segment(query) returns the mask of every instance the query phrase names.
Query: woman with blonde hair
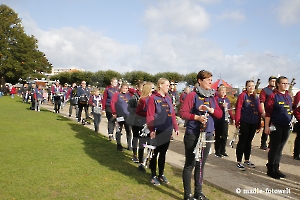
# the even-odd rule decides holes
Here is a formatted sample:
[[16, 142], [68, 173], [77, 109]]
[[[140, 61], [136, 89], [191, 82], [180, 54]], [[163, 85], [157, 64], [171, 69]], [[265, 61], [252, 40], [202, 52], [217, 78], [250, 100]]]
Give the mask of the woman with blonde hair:
[[[150, 137], [152, 141], [152, 145], [156, 146], [154, 153], [150, 161], [150, 167], [152, 176], [150, 182], [155, 185], [160, 185], [160, 182], [168, 184], [169, 182], [164, 175], [165, 162], [166, 158], [166, 153], [168, 149], [171, 137], [173, 130], [178, 134], [178, 125], [177, 125], [175, 113], [171, 98], [168, 94], [170, 84], [168, 80], [164, 78], [159, 78], [157, 85], [157, 91], [153, 92], [148, 101], [147, 114], [146, 122], [150, 131]], [[159, 174], [157, 178], [156, 169], [158, 163]], [[156, 160], [158, 156], [158, 161]]]
[[134, 134], [135, 134], [139, 135], [138, 142], [139, 142], [138, 159], [139, 164], [138, 169], [143, 172], [145, 172], [145, 166], [143, 165], [144, 155], [144, 148], [143, 144], [149, 144], [150, 142], [150, 135], [140, 136], [141, 131], [146, 123], [147, 109], [147, 105], [152, 92], [153, 83], [149, 82], [148, 82], [143, 85], [140, 98], [138, 101], [138, 103], [135, 111], [136, 115], [134, 126], [132, 126], [133, 135]]

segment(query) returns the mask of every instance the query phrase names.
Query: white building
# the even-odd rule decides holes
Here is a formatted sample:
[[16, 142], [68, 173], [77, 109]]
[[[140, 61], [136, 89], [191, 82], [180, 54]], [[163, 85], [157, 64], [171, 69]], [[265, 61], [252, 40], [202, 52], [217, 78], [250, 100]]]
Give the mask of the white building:
[[82, 71], [86, 71], [83, 69], [79, 69], [72, 67], [70, 68], [52, 68], [52, 70], [51, 74], [46, 74], [44, 75], [50, 76], [58, 74], [63, 72], [67, 72]]

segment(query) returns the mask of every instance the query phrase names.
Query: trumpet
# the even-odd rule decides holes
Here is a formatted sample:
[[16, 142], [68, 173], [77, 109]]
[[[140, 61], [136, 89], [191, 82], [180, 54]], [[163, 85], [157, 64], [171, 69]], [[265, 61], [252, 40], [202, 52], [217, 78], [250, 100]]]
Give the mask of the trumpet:
[[236, 129], [233, 136], [232, 140], [229, 142], [229, 147], [230, 145], [233, 149], [235, 141], [239, 140], [238, 139], [239, 134], [240, 136], [239, 130], [237, 127]]

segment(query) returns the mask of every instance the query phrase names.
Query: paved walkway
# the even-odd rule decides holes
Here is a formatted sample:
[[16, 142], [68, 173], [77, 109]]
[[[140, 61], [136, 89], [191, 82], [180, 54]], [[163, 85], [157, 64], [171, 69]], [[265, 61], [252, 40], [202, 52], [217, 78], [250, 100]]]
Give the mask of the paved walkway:
[[[296, 200], [300, 199], [300, 161], [292, 159], [293, 144], [295, 136], [295, 133], [291, 133], [290, 137], [283, 151], [282, 162], [280, 167], [282, 172], [286, 174], [288, 178], [277, 180], [273, 179], [267, 176], [266, 173], [267, 151], [259, 149], [261, 132], [255, 136], [252, 145], [251, 161], [256, 165], [256, 168], [249, 168], [245, 171], [239, 171], [236, 167], [235, 149], [228, 145], [227, 149], [228, 157], [220, 158], [216, 157], [212, 153], [208, 158], [205, 168], [204, 180], [210, 184], [223, 189], [242, 198], [249, 199], [263, 200], [280, 199], [287, 199]], [[171, 165], [181, 168], [183, 168], [184, 162], [184, 146], [183, 144], [184, 128], [180, 125], [180, 135], [175, 137], [171, 143], [167, 155], [167, 162]], [[104, 116], [100, 125], [99, 132], [107, 137], [107, 121]], [[60, 114], [68, 118], [68, 106], [63, 109]], [[233, 137], [234, 127], [230, 125], [229, 132], [229, 140]], [[54, 106], [44, 105], [43, 107], [52, 111]], [[126, 138], [122, 136], [122, 143], [126, 143]], [[93, 125], [86, 125], [87, 128], [93, 129]], [[71, 117], [72, 120], [77, 121], [77, 118]]]

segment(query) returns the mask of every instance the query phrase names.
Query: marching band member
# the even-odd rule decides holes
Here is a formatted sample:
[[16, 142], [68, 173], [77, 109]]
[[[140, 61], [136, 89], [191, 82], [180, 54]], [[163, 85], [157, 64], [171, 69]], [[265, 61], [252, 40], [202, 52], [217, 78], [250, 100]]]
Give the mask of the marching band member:
[[93, 106], [92, 107], [92, 111], [94, 119], [94, 131], [98, 133], [102, 115], [102, 96], [101, 98], [99, 89], [97, 89], [94, 91], [94, 95], [91, 96], [89, 100], [89, 105]]
[[147, 107], [149, 99], [152, 93], [153, 83], [149, 82], [148, 82], [143, 85], [143, 89], [142, 89], [140, 98], [138, 101], [138, 103], [135, 111], [136, 115], [135, 124], [132, 128], [133, 134], [134, 134], [138, 135], [139, 139], [138, 158], [139, 165], [138, 166], [138, 170], [144, 172], [146, 172], [145, 167], [143, 164], [144, 158], [144, 144], [150, 144], [150, 135], [144, 136], [140, 136], [140, 134], [144, 126], [145, 124], [146, 126]]
[[[247, 167], [255, 168], [255, 166], [250, 160], [252, 141], [254, 137], [255, 133], [259, 131], [261, 124], [260, 119], [261, 121], [261, 109], [259, 99], [256, 95], [255, 90], [255, 85], [253, 80], [247, 80], [245, 85], [247, 89], [241, 93], [238, 97], [236, 105], [236, 109], [235, 116], [236, 118], [235, 123], [236, 127], [240, 130], [239, 140], [236, 149], [237, 164], [237, 168], [243, 171], [245, 170], [244, 165], [249, 166]], [[243, 155], [245, 160], [243, 165], [241, 162]]]
[[65, 83], [63, 88], [62, 89], [62, 94], [63, 92], [62, 99], [62, 103], [63, 101], [61, 108], [62, 110], [65, 105], [68, 99], [67, 98], [67, 93], [69, 89], [69, 88], [67, 83]]
[[[289, 137], [290, 131], [290, 124], [292, 117], [292, 99], [290, 95], [287, 90], [288, 86], [288, 79], [283, 76], [279, 76], [276, 81], [276, 88], [272, 94], [269, 97], [266, 102], [265, 108], [266, 112], [265, 121], [265, 133], [270, 136], [270, 140], [268, 156], [267, 171], [267, 175], [275, 179], [285, 178], [285, 175], [279, 171], [279, 165], [281, 160], [282, 152], [285, 144]], [[270, 130], [271, 125], [276, 128], [271, 128], [274, 130]]]
[[293, 156], [295, 160], [300, 160], [300, 104], [300, 91], [294, 96], [293, 109], [293, 113], [298, 122], [295, 124], [296, 128], [297, 135], [294, 142], [294, 147]]
[[214, 119], [215, 131], [215, 154], [217, 157], [228, 156], [226, 152], [226, 146], [228, 134], [229, 120], [229, 116], [234, 122], [234, 116], [232, 112], [230, 104], [230, 100], [226, 97], [226, 87], [222, 85], [218, 87], [218, 93], [215, 97], [216, 101], [217, 101], [219, 106], [222, 110], [222, 117], [219, 119]]
[[190, 92], [190, 87], [188, 86], [186, 87], [185, 87], [184, 91], [181, 93], [180, 98], [180, 104], [182, 105], [184, 100], [189, 92]]
[[77, 95], [79, 99], [78, 106], [78, 122], [82, 121], [81, 120], [81, 116], [83, 108], [84, 108], [86, 118], [84, 119], [88, 119], [89, 118], [88, 107], [89, 107], [88, 102], [90, 95], [90, 91], [86, 86], [86, 81], [82, 81], [80, 87], [77, 87]]
[[[157, 147], [154, 149], [154, 153], [150, 161], [151, 177], [150, 182], [155, 185], [160, 185], [160, 182], [166, 183], [170, 183], [169, 182], [164, 175], [165, 161], [166, 157], [166, 153], [168, 149], [171, 137], [173, 130], [178, 134], [178, 125], [176, 121], [175, 113], [170, 96], [168, 95], [168, 91], [170, 84], [168, 80], [164, 78], [159, 78], [157, 85], [158, 90], [152, 94], [148, 101], [147, 114], [146, 121], [148, 127], [150, 131], [150, 138], [156, 142], [153, 145]], [[158, 178], [156, 173], [157, 163], [157, 156], [158, 158], [158, 169], [159, 171]]]
[[43, 90], [41, 85], [38, 85], [37, 89], [36, 87], [34, 91], [35, 107], [35, 111], [40, 111], [40, 107], [42, 103], [43, 97]]
[[[265, 118], [265, 103], [269, 95], [270, 96], [273, 92], [273, 91], [276, 86], [276, 77], [274, 76], [270, 76], [268, 80], [268, 86], [262, 89], [259, 96], [260, 100], [260, 104], [262, 111], [262, 117]], [[265, 134], [264, 130], [262, 131], [261, 140], [261, 144], [260, 149], [267, 150], [267, 144], [268, 136], [269, 135]]]
[[129, 101], [128, 100], [128, 105], [127, 109], [129, 113], [128, 117], [127, 118], [126, 123], [132, 127], [133, 138], [132, 139], [132, 149], [133, 153], [132, 160], [133, 162], [137, 162], [139, 161], [137, 157], [137, 147], [139, 139], [139, 130], [135, 123], [136, 113], [136, 109], [138, 102], [140, 98], [141, 93], [144, 83], [145, 82], [141, 82], [138, 84], [136, 89], [130, 88], [129, 91], [132, 95]]
[[34, 93], [36, 88], [36, 84], [32, 84], [29, 92], [29, 97], [31, 101], [31, 105], [30, 109], [33, 110], [35, 110], [35, 104]]
[[74, 106], [75, 108], [75, 115], [77, 119], [78, 117], [78, 101], [77, 90], [77, 86], [75, 82], [74, 84], [73, 82], [72, 87], [69, 88], [67, 92], [66, 99], [70, 99], [69, 112], [69, 117], [73, 116], [72, 115], [72, 111]]
[[53, 95], [54, 103], [54, 111], [55, 113], [59, 113], [60, 112], [61, 102], [62, 99], [61, 98], [62, 88], [58, 79], [55, 83], [56, 84], [52, 86], [51, 91]]
[[106, 112], [106, 116], [108, 123], [108, 132], [109, 140], [112, 140], [113, 138], [113, 131], [115, 127], [115, 118], [113, 118], [111, 108], [111, 101], [112, 97], [115, 93], [119, 91], [117, 78], [112, 78], [111, 81], [111, 85], [107, 87], [106, 88], [103, 94], [102, 106], [102, 110]]
[[111, 110], [113, 118], [115, 118], [119, 127], [117, 128], [116, 132], [117, 150], [122, 151], [123, 147], [121, 143], [121, 134], [123, 126], [125, 127], [126, 134], [127, 138], [127, 149], [130, 150], [132, 149], [131, 133], [131, 129], [129, 125], [126, 122], [126, 118], [128, 117], [129, 113], [127, 109], [128, 105], [128, 102], [131, 97], [130, 93], [128, 91], [128, 85], [125, 81], [125, 83], [122, 83], [121, 87], [120, 92], [115, 93], [112, 97], [111, 102]]
[[[205, 127], [206, 136], [206, 140], [209, 141], [213, 140], [214, 124], [213, 118], [218, 118], [218, 119], [222, 117], [222, 111], [219, 107], [214, 97], [216, 93], [211, 89], [212, 77], [212, 73], [208, 71], [202, 70], [197, 74], [197, 83], [193, 91], [188, 94], [182, 105], [180, 110], [180, 114], [183, 119], [187, 120], [185, 134], [184, 138], [185, 154], [185, 162], [182, 175], [183, 179], [184, 193], [184, 199], [207, 199], [202, 192], [203, 177], [205, 164], [211, 147], [211, 143], [206, 143], [206, 147], [204, 149], [201, 161], [196, 161], [194, 151], [200, 134], [200, 130]], [[192, 198], [191, 189], [191, 179], [193, 168], [194, 170], [194, 182], [195, 188], [194, 195]], [[203, 115], [207, 112], [208, 116]]]

